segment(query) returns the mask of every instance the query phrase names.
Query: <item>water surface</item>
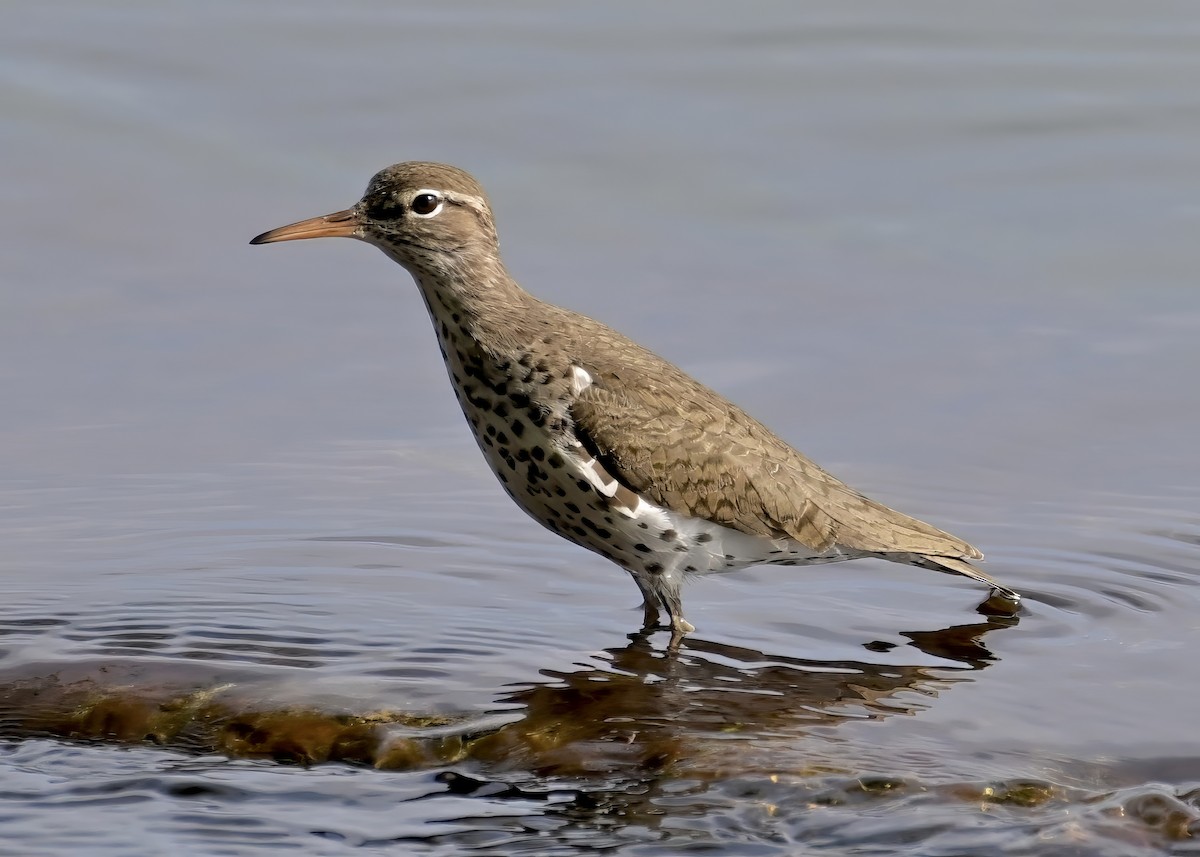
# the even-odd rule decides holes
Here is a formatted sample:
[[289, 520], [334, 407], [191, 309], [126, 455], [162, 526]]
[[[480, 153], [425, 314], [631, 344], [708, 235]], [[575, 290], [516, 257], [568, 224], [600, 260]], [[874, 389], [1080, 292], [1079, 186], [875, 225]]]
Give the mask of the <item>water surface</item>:
[[[1195, 738], [1200, 620], [1200, 399], [1200, 255], [1200, 19], [1190, 4], [869, 4], [643, 5], [210, 3], [194, 8], [134, 1], [23, 6], [0, 30], [4, 244], [0, 260], [0, 518], [5, 606], [0, 618], [0, 853], [300, 853], [1143, 854], [1200, 852], [1200, 747]], [[1017, 622], [979, 616], [970, 583], [879, 563], [751, 571], [689, 586], [688, 615], [700, 630], [672, 657], [662, 636], [634, 641], [636, 591], [620, 571], [528, 523], [485, 470], [450, 393], [420, 300], [402, 270], [352, 241], [249, 248], [257, 232], [352, 203], [376, 168], [414, 157], [450, 161], [473, 171], [491, 191], [510, 269], [534, 293], [605, 320], [712, 384], [855, 487], [968, 538], [989, 553], [988, 570], [1027, 595]]]

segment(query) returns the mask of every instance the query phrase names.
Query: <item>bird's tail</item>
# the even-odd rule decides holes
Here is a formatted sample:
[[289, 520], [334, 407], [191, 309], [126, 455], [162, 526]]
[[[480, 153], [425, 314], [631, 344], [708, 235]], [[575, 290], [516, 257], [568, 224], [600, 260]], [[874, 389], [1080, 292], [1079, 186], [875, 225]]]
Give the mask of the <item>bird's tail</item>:
[[1015, 591], [1003, 586], [991, 577], [965, 561], [955, 557], [922, 555], [913, 557], [912, 564], [924, 568], [945, 573], [962, 575], [986, 584], [993, 588], [994, 593], [1011, 602], [1015, 605], [1020, 602], [1021, 596]]

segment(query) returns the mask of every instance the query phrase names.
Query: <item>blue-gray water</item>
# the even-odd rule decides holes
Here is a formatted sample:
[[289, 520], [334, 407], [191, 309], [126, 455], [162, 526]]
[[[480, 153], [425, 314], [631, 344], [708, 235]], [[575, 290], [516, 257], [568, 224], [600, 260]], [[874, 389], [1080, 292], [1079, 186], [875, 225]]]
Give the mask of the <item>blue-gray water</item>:
[[[1200, 412], [1200, 12], [1190, 3], [500, 4], [74, 2], [14, 5], [0, 14], [0, 580], [0, 853], [7, 854], [406, 854], [1200, 854], [1200, 458], [1195, 451]], [[973, 611], [981, 593], [967, 582], [879, 563], [753, 571], [691, 585], [685, 600], [698, 631], [676, 658], [629, 645], [637, 593], [623, 573], [527, 522], [485, 470], [448, 387], [424, 310], [406, 274], [376, 251], [349, 241], [247, 247], [259, 231], [352, 204], [375, 169], [408, 158], [445, 160], [472, 170], [491, 192], [510, 269], [533, 293], [607, 321], [716, 387], [858, 489], [964, 536], [989, 553], [988, 570], [1028, 596], [1018, 624], [988, 623]], [[532, 731], [507, 752], [389, 771], [332, 763], [306, 767], [98, 737], [69, 741], [20, 729], [19, 688], [82, 676], [115, 693], [146, 676], [241, 693], [261, 709], [302, 705], [528, 719]], [[546, 730], [586, 725], [594, 731], [559, 748]]]

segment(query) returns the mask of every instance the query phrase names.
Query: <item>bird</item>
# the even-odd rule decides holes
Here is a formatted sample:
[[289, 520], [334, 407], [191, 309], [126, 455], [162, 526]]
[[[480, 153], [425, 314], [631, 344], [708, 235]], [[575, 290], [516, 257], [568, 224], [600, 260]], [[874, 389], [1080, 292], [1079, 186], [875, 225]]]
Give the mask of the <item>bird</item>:
[[763, 564], [798, 566], [873, 557], [969, 578], [992, 587], [987, 603], [1019, 604], [1020, 596], [970, 564], [984, 555], [966, 541], [866, 497], [819, 467], [746, 412], [671, 363], [599, 321], [534, 297], [515, 281], [502, 262], [492, 205], [480, 183], [464, 170], [445, 164], [412, 160], [390, 166], [373, 175], [362, 198], [350, 208], [267, 231], [250, 240], [253, 245], [322, 237], [346, 237], [372, 244], [408, 271], [426, 305], [455, 395], [485, 459], [508, 495], [532, 518], [559, 536], [605, 557], [630, 574], [642, 597], [642, 632], [670, 630], [672, 647], [695, 628], [684, 616], [681, 591], [686, 578]]

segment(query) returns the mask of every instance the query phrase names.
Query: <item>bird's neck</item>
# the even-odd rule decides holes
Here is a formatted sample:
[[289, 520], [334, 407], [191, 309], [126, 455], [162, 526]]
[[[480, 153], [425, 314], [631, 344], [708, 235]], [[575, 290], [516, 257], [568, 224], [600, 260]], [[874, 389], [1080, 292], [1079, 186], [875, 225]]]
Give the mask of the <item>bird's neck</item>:
[[442, 324], [456, 327], [484, 345], [499, 346], [526, 326], [540, 303], [521, 287], [509, 274], [497, 256], [475, 257], [462, 254], [451, 257], [441, 264], [409, 268], [426, 304], [440, 337]]

